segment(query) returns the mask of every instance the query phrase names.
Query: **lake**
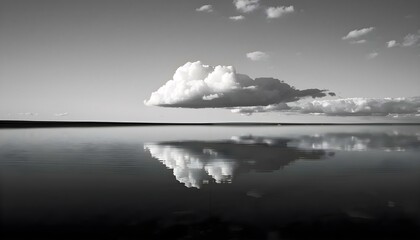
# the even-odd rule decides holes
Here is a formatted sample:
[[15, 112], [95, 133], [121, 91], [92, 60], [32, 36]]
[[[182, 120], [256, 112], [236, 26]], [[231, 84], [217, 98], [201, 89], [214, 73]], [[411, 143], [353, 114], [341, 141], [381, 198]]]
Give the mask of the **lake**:
[[0, 129], [0, 233], [2, 238], [105, 239], [420, 239], [420, 126], [225, 126], [158, 126], [150, 127], [49, 128], [45, 129]]

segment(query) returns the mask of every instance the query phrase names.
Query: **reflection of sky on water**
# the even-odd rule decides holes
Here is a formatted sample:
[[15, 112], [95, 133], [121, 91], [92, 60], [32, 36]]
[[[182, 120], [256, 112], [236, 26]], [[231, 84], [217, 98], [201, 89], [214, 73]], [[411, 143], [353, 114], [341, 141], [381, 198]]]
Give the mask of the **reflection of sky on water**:
[[234, 160], [220, 158], [216, 155], [213, 156], [214, 150], [204, 149], [201, 155], [197, 155], [187, 149], [184, 149], [167, 145], [149, 144], [145, 144], [145, 148], [150, 152], [153, 157], [158, 159], [168, 168], [173, 170], [173, 173], [177, 180], [182, 183], [187, 187], [191, 187], [200, 188], [201, 184], [208, 181], [208, 175], [210, 176], [218, 183], [230, 181], [236, 164], [235, 164]]
[[398, 151], [415, 150], [420, 148], [420, 134], [401, 134], [397, 132], [391, 133], [332, 133], [305, 135], [288, 138], [261, 137], [249, 135], [243, 136], [233, 136], [230, 140], [210, 141], [181, 141], [148, 143], [144, 144], [144, 149], [149, 151], [152, 156], [164, 164], [168, 169], [172, 169], [176, 179], [187, 187], [200, 188], [202, 184], [206, 184], [213, 180], [217, 183], [230, 183], [236, 172], [261, 171], [272, 171], [277, 170], [299, 159], [321, 159], [335, 153], [325, 151], [366, 151], [371, 150], [388, 151]]
[[301, 136], [296, 140], [297, 146], [302, 148], [321, 149], [352, 151], [365, 151], [372, 150], [395, 151], [400, 151], [413, 150], [420, 147], [420, 134], [415, 134], [409, 135], [396, 132], [390, 133], [354, 133], [350, 134], [346, 133], [330, 133], [321, 135], [317, 134], [308, 136]]
[[229, 140], [215, 141], [183, 141], [173, 142], [145, 143], [144, 148], [150, 152], [151, 156], [162, 162], [167, 168], [172, 169], [176, 179], [187, 187], [192, 187], [199, 188], [203, 183], [207, 183], [213, 179], [217, 183], [227, 183], [231, 182], [235, 172], [247, 172], [251, 170], [258, 171], [272, 171], [277, 170], [298, 159], [322, 159], [327, 154], [322, 150], [305, 150], [287, 145], [292, 139], [270, 138], [247, 136], [240, 137], [233, 137]]
[[[379, 126], [319, 127], [248, 127], [188, 127], [49, 129], [23, 129], [2, 131], [0, 135], [0, 226], [0, 235], [20, 236], [19, 234], [36, 237], [38, 232], [53, 233], [75, 232], [102, 233], [103, 239], [111, 236], [126, 239], [163, 239], [176, 229], [183, 232], [181, 239], [207, 239], [195, 233], [202, 233], [210, 239], [243, 239], [237, 235], [255, 239], [267, 239], [269, 232], [278, 233], [279, 239], [296, 239], [298, 235], [305, 239], [336, 239], [334, 233], [346, 233], [347, 239], [359, 239], [368, 233], [364, 239], [386, 239], [389, 235], [401, 240], [413, 235], [420, 240], [420, 193], [419, 126], [406, 126], [384, 127]], [[254, 231], [260, 235], [249, 235]], [[175, 180], [174, 173], [181, 182]], [[81, 236], [68, 237], [77, 239]]]

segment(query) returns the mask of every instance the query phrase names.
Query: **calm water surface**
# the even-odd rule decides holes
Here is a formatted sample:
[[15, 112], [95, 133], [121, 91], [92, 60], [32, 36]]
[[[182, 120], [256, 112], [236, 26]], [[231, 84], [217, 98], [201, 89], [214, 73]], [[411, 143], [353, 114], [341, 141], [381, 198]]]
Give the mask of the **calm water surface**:
[[364, 127], [357, 126], [263, 127], [208, 127], [193, 126], [185, 127], [62, 128], [44, 129], [20, 129], [0, 130], [0, 234], [1, 238], [108, 239], [420, 239], [420, 126]]

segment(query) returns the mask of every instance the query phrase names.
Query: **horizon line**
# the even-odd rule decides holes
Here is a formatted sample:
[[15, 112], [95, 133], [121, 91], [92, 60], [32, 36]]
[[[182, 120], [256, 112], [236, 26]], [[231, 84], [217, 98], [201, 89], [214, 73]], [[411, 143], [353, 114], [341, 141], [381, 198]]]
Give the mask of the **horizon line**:
[[43, 128], [66, 127], [113, 127], [121, 126], [119, 127], [130, 126], [336, 126], [345, 125], [349, 126], [353, 125], [358, 126], [381, 126], [404, 125], [420, 125], [420, 122], [416, 123], [405, 123], [397, 122], [393, 123], [389, 122], [378, 122], [368, 123], [364, 122], [350, 123], [344, 123], [328, 122], [316, 123], [308, 122], [310, 123], [299, 122], [295, 123], [287, 122], [149, 122], [117, 121], [49, 121], [27, 120], [0, 120], [0, 129], [9, 128]]

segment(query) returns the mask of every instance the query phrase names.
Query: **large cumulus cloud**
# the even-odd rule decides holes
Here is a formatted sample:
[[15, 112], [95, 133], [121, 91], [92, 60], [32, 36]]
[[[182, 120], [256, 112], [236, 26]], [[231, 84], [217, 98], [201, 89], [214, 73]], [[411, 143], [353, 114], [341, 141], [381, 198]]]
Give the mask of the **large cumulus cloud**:
[[144, 101], [146, 105], [151, 106], [197, 108], [224, 108], [254, 106], [264, 106], [281, 103], [294, 102], [306, 97], [323, 97], [327, 95], [326, 90], [316, 89], [311, 89], [299, 90], [282, 81], [272, 78], [259, 78], [253, 79], [246, 75], [236, 73], [235, 69], [231, 66], [218, 66], [214, 67], [197, 62], [189, 62], [177, 69], [172, 79], [167, 82], [156, 91], [152, 93], [149, 99]]

